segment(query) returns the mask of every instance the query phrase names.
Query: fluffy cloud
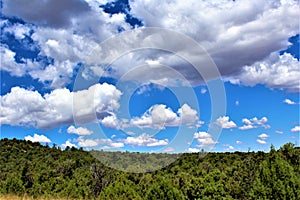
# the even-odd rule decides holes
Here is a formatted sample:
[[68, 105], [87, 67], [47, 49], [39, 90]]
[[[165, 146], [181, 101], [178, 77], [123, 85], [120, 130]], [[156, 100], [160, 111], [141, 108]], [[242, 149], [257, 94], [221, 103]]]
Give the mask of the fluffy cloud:
[[187, 152], [192, 153], [197, 153], [201, 151], [200, 149], [196, 148], [189, 148], [188, 147]]
[[145, 26], [152, 27], [159, 27], [168, 28], [189, 35], [204, 47], [216, 63], [222, 75], [227, 76], [238, 75], [240, 81], [247, 85], [254, 85], [260, 83], [265, 84], [269, 87], [287, 88], [289, 90], [299, 89], [296, 78], [299, 77], [299, 66], [296, 66], [296, 61], [291, 58], [289, 54], [278, 57], [278, 63], [274, 62], [267, 65], [261, 69], [255, 64], [267, 58], [273, 52], [277, 52], [285, 48], [289, 45], [288, 38], [295, 35], [299, 32], [298, 28], [299, 22], [299, 5], [297, 1], [290, 0], [263, 1], [257, 0], [235, 1], [198, 1], [190, 0], [186, 1], [174, 0], [163, 2], [137, 0], [129, 2], [132, 8], [132, 13], [143, 20]]
[[[53, 63], [48, 63], [46, 67], [44, 62], [36, 58], [30, 59], [23, 59], [24, 63], [17, 63], [12, 56], [16, 53], [5, 54], [4, 58], [9, 58], [9, 62], [3, 62], [2, 69], [7, 71], [12, 75], [22, 76], [26, 74], [53, 88], [61, 88], [70, 82], [80, 63], [85, 63], [91, 51], [102, 41], [118, 33], [118, 28], [122, 27], [125, 30], [130, 29], [130, 25], [125, 22], [125, 14], [116, 14], [111, 16], [103, 11], [99, 6], [99, 1], [97, 6], [93, 5], [97, 2], [86, 2], [83, 0], [77, 0], [67, 3], [55, 0], [44, 2], [34, 0], [29, 3], [19, 2], [19, 0], [14, 0], [10, 1], [4, 1], [3, 6], [4, 15], [10, 16], [15, 15], [31, 22], [36, 23], [36, 25], [26, 23], [24, 24], [17, 23], [11, 24], [7, 20], [2, 23], [3, 33], [4, 35], [8, 33], [13, 34], [17, 40], [23, 39], [25, 35], [30, 39], [30, 44], [24, 44], [28, 50], [32, 50], [31, 46], [35, 47], [41, 57], [45, 56], [49, 58], [53, 59]], [[41, 12], [27, 12], [25, 11], [33, 7]], [[28, 19], [29, 16], [35, 16], [35, 19]], [[1, 54], [8, 53], [1, 50]], [[44, 9], [48, 12], [42, 12]]]
[[236, 144], [242, 144], [243, 142], [238, 140], [237, 139]]
[[256, 142], [263, 145], [267, 144], [267, 142], [265, 140], [257, 139]]
[[[73, 77], [76, 69], [78, 71], [78, 64], [85, 63], [86, 59], [92, 50], [97, 46], [97, 42], [89, 37], [85, 36], [86, 35], [74, 34], [74, 30], [68, 29], [54, 29], [45, 27], [47, 28], [37, 28], [31, 37], [36, 44], [40, 47], [40, 56], [46, 56], [52, 58], [54, 62], [44, 67], [36, 68], [32, 70], [28, 70], [28, 74], [33, 78], [38, 80], [43, 83], [47, 83], [50, 82], [49, 86], [52, 88], [59, 88], [63, 87], [70, 82]], [[110, 36], [112, 34], [101, 33], [97, 33], [103, 36], [99, 38], [105, 38]], [[43, 67], [42, 63], [39, 64]]]
[[[161, 2], [136, 0], [130, 1], [131, 13], [143, 20], [145, 26], [168, 28], [190, 36], [204, 48], [213, 59], [220, 71], [222, 76], [233, 82], [251, 85], [261, 83], [273, 88], [285, 88], [291, 91], [299, 91], [299, 83], [296, 79], [299, 75], [299, 67], [295, 66], [296, 62], [289, 54], [279, 55], [271, 54], [286, 48], [289, 44], [288, 38], [298, 33], [299, 5], [296, 1], [289, 0], [263, 1], [258, 0], [234, 1], [200, 1], [190, 0], [183, 2], [176, 0]], [[146, 47], [160, 47], [164, 49], [172, 48], [194, 62], [206, 67], [210, 56], [201, 56], [188, 44], [184, 41], [165, 35], [146, 33], [140, 29], [136, 33], [127, 35], [121, 40], [117, 40], [106, 46], [102, 46], [97, 55], [97, 62], [93, 62], [88, 58], [90, 54], [99, 43], [116, 34], [121, 27], [125, 30], [130, 30], [130, 25], [125, 22], [126, 15], [122, 13], [111, 15], [103, 12], [99, 5], [99, 1], [89, 0], [84, 1], [78, 0], [66, 3], [58, 1], [41, 2], [36, 0], [26, 3], [16, 0], [3, 2], [3, 13], [10, 16], [15, 15], [40, 26], [35, 27], [31, 37], [40, 48], [39, 56], [46, 56], [54, 59], [54, 63], [44, 66], [42, 62], [28, 60], [26, 65], [22, 68], [20, 64], [13, 68], [5, 64], [3, 68], [13, 74], [28, 74], [46, 85], [49, 81], [52, 88], [60, 88], [69, 83], [79, 62], [86, 64], [85, 77], [101, 75], [107, 62], [129, 49], [135, 49], [141, 46]], [[111, 65], [111, 70], [104, 75], [118, 79], [127, 73], [126, 79], [147, 83], [151, 82], [166, 86], [190, 83], [196, 86], [202, 79], [194, 68], [187, 62], [172, 53], [152, 49], [129, 53], [119, 59]], [[13, 31], [9, 28], [3, 31], [14, 33], [17, 38], [22, 38], [28, 31], [28, 27], [19, 25]], [[34, 6], [37, 12], [27, 12]], [[5, 56], [11, 59], [12, 54]], [[15, 61], [9, 60], [10, 65]]]
[[[68, 56], [66, 56], [63, 60], [59, 60], [54, 57], [54, 62], [46, 66], [42, 61], [37, 61], [37, 58], [32, 59], [28, 59], [22, 58], [22, 63], [16, 61], [15, 59], [16, 53], [4, 46], [0, 46], [1, 56], [1, 69], [8, 72], [13, 76], [21, 77], [20, 76], [28, 75], [37, 80], [52, 88], [60, 88], [71, 82], [71, 78], [73, 77], [73, 72], [77, 65], [77, 61], [71, 61], [71, 55], [75, 58], [76, 52], [70, 52]], [[57, 46], [54, 48], [62, 50], [60, 55], [63, 56], [65, 52], [68, 52], [68, 50], [59, 44], [59, 47]], [[9, 28], [4, 28], [4, 32], [9, 32]], [[75, 45], [74, 41], [71, 43]], [[29, 50], [32, 47], [28, 47]]]
[[265, 133], [263, 133], [259, 135], [258, 136], [259, 139], [255, 140], [257, 141], [257, 143], [265, 145], [266, 143], [267, 145], [266, 139], [270, 138], [268, 137], [270, 136]]
[[199, 143], [199, 147], [203, 147], [212, 145], [217, 144], [217, 141], [214, 141], [214, 140], [210, 134], [206, 132], [197, 132], [194, 134], [194, 138], [197, 139], [198, 143]]
[[251, 119], [250, 120], [252, 124], [260, 125], [265, 128], [270, 128], [268, 124], [267, 126], [266, 124], [268, 121], [267, 117], [263, 117], [260, 119], [259, 119], [255, 117]]
[[177, 114], [173, 112], [171, 108], [166, 107], [166, 105], [160, 104], [159, 105], [155, 105], [150, 108], [140, 117], [135, 117], [130, 121], [130, 125], [142, 128], [148, 128], [163, 129], [166, 127], [175, 126], [179, 126], [183, 124], [190, 125], [194, 125], [192, 124], [198, 125], [198, 115], [196, 110], [192, 109], [189, 105], [185, 104], [180, 108], [178, 109]]
[[75, 128], [74, 126], [70, 126], [69, 128], [68, 126], [67, 133], [72, 134], [81, 135], [79, 136], [88, 135], [94, 134], [92, 133], [94, 132], [86, 128], [82, 127]]
[[65, 125], [73, 123], [86, 123], [109, 116], [111, 111], [118, 109], [119, 105], [118, 101], [121, 95], [121, 93], [115, 86], [106, 83], [102, 84], [96, 84], [85, 90], [81, 90], [76, 92], [71, 92], [67, 89], [57, 89], [43, 96], [36, 91], [27, 90], [23, 88], [17, 87], [12, 88], [11, 92], [1, 97], [1, 114], [0, 116], [1, 124], [6, 124], [18, 126], [28, 126], [45, 129], [53, 128], [61, 125]]
[[89, 38], [86, 38], [86, 36], [72, 33], [72, 31], [67, 29], [59, 29], [43, 28], [39, 28], [32, 34], [32, 39], [40, 46], [41, 50], [41, 54], [46, 55], [54, 59], [60, 63], [66, 60], [68, 60], [73, 63], [84, 61], [84, 58], [87, 57], [90, 52], [97, 44], [97, 43]]
[[121, 126], [119, 121], [117, 117], [114, 113], [108, 113], [111, 115], [104, 117], [104, 118], [99, 120], [100, 124], [108, 128], [119, 129], [120, 129], [120, 125]]
[[264, 133], [263, 133], [258, 136], [259, 138], [264, 140], [268, 138], [270, 136]]
[[15, 57], [16, 53], [7, 48], [3, 46], [0, 46], [1, 58], [1, 70], [3, 70], [9, 72], [11, 75], [19, 77], [25, 75], [27, 71], [38, 69], [39, 67], [37, 63], [35, 63], [28, 59], [23, 61], [25, 62], [23, 63], [16, 63], [15, 61]]
[[198, 114], [196, 110], [192, 109], [189, 105], [185, 104], [183, 104], [181, 108], [179, 108], [177, 112], [179, 115], [181, 125], [182, 124], [191, 124], [195, 123], [198, 119]]
[[234, 150], [235, 148], [233, 146], [229, 145], [225, 150], [230, 151]]
[[29, 136], [31, 135], [25, 136], [25, 140], [28, 140], [34, 142], [39, 142], [48, 143], [52, 141], [47, 137], [44, 135], [33, 134], [35, 135], [33, 136]]
[[[300, 92], [300, 79], [299, 81], [300, 73], [300, 68], [299, 61], [290, 54], [286, 53], [282, 55], [277, 54], [279, 53], [274, 53], [267, 58], [263, 61], [258, 62], [250, 66], [245, 66], [240, 74], [235, 78], [229, 81], [233, 83], [241, 83], [248, 86], [254, 86], [258, 84], [264, 84], [270, 88], [275, 88], [286, 89], [291, 92]], [[292, 103], [288, 99], [286, 103]]]
[[159, 140], [150, 135], [144, 133], [136, 137], [131, 137], [131, 136], [126, 138], [123, 142], [128, 145], [139, 146], [145, 146], [150, 147], [159, 146], [163, 146], [168, 145], [169, 142], [168, 139]]
[[151, 128], [151, 127], [155, 128], [162, 129], [167, 125], [177, 124], [178, 116], [171, 109], [166, 107], [166, 105], [155, 105], [148, 109], [141, 117], [135, 117], [131, 120], [130, 124], [141, 128]]
[[71, 78], [73, 77], [73, 70], [75, 69], [76, 65], [76, 64], [69, 61], [70, 60], [66, 60], [62, 62], [55, 61], [54, 64], [51, 64], [47, 66], [43, 69], [39, 69], [31, 70], [27, 73], [34, 79], [36, 79], [51, 88], [61, 88], [65, 86], [67, 84], [71, 82]]
[[78, 146], [83, 147], [94, 147], [99, 145], [97, 141], [92, 139], [85, 139], [82, 137], [77, 138], [79, 139], [73, 140], [77, 142], [78, 142]]
[[255, 128], [257, 128], [257, 127], [251, 124], [246, 124], [238, 128], [241, 130], [247, 130]]
[[23, 24], [15, 24], [11, 26], [5, 26], [9, 24], [8, 23], [7, 21], [3, 21], [4, 24], [1, 25], [4, 27], [3, 30], [4, 33], [9, 33], [15, 36], [16, 39], [20, 40], [25, 38], [25, 36], [30, 36], [30, 32], [32, 27], [27, 26]]
[[283, 102], [290, 105], [295, 105], [297, 103], [289, 99], [285, 99]]
[[[24, 19], [24, 20], [42, 25], [47, 25], [52, 26], [57, 28], [59, 27], [66, 26], [70, 24], [72, 19], [90, 11], [90, 8], [86, 2], [81, 0], [67, 0], [63, 1], [57, 0], [46, 1], [34, 0], [29, 1], [31, 2], [16, 0], [3, 0], [3, 14], [10, 16], [17, 16]], [[34, 12], [32, 12], [32, 8], [34, 8]]]
[[101, 149], [117, 149], [122, 148], [124, 147], [124, 143], [120, 141], [114, 141], [110, 139], [100, 139], [96, 140], [99, 145], [102, 145]]
[[238, 126], [234, 123], [236, 122], [230, 121], [229, 116], [222, 116], [224, 117], [219, 117], [216, 121], [215, 123], [220, 127], [225, 129], [229, 129], [237, 127]]
[[110, 143], [112, 144], [108, 147], [113, 148], [120, 148], [124, 147], [124, 144], [120, 142], [112, 142], [114, 143]]
[[121, 141], [113, 141], [113, 140], [108, 138], [94, 139], [85, 138], [82, 136], [81, 136], [78, 138], [73, 140], [78, 143], [78, 146], [83, 147], [96, 147], [96, 146], [101, 148], [102, 149], [117, 149], [122, 148], [124, 147], [124, 143]]
[[72, 147], [78, 147], [76, 145], [70, 142], [70, 140], [68, 140], [63, 144], [61, 144], [61, 145], [62, 148], [66, 148], [67, 146]]
[[253, 117], [255, 118], [249, 119], [246, 118], [242, 119], [242, 123], [243, 121], [244, 125], [238, 128], [241, 130], [245, 130], [261, 127], [263, 127], [267, 129], [268, 128], [270, 128], [270, 125], [266, 124], [268, 121], [267, 117], [263, 117], [260, 119], [257, 118], [257, 117]]
[[290, 130], [293, 132], [300, 132], [300, 126], [296, 126]]

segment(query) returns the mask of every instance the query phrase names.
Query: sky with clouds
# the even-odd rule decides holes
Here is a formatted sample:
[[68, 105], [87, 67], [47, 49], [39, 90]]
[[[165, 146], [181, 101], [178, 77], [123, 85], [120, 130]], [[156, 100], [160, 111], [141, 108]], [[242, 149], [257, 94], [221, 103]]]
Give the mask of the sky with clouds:
[[219, 1], [173, 0], [163, 2], [138, 0], [131, 1], [125, 0], [62, 0], [40, 1], [1, 0], [1, 105], [0, 110], [1, 138], [16, 138], [57, 145], [63, 148], [70, 146], [113, 151], [168, 152], [197, 152], [203, 149], [209, 151], [241, 151], [256, 150], [268, 151], [272, 143], [277, 148], [288, 141], [299, 145], [300, 66], [299, 61], [299, 2], [294, 0], [276, 0], [272, 1], [250, 0], [223, 0]]

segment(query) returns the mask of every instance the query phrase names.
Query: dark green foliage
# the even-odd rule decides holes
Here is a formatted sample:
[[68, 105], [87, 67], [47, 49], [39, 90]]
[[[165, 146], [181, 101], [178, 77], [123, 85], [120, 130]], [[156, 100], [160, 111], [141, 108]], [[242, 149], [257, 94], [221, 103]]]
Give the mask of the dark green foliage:
[[117, 181], [116, 181], [111, 184], [102, 191], [98, 199], [100, 200], [104, 199], [117, 200], [123, 199], [121, 200], [141, 200], [143, 199], [134, 188], [135, 188], [133, 181], [125, 180], [121, 181], [119, 180]]
[[[12, 139], [14, 140], [2, 139], [0, 143], [0, 194], [7, 194], [26, 195], [34, 197], [73, 199], [150, 199], [283, 199], [300, 199], [300, 150], [290, 143], [286, 144], [277, 151], [272, 147], [269, 153], [259, 152], [209, 153], [204, 156], [197, 154], [183, 154], [179, 155], [161, 154], [146, 154], [138, 153], [93, 151], [92, 153], [74, 148], [59, 149], [56, 145], [52, 147], [45, 146], [27, 141]], [[112, 163], [114, 168], [135, 172], [145, 171], [143, 173], [132, 173], [119, 171], [106, 166], [101, 163]], [[171, 160], [176, 160], [158, 171], [151, 171], [157, 167], [166, 165]], [[91, 155], [97, 155], [101, 162]]]
[[55, 147], [51, 148], [47, 146], [43, 146], [38, 143], [33, 143], [29, 141], [3, 139], [0, 142], [0, 164], [1, 168], [0, 179], [0, 192], [3, 194], [7, 193], [22, 194], [26, 193], [31, 196], [38, 197], [38, 196], [51, 197], [67, 197], [76, 199], [80, 198], [82, 199], [92, 197], [92, 188], [94, 184], [92, 175], [89, 171], [92, 164], [97, 162], [93, 156], [86, 152], [70, 148], [67, 150], [63, 151]]
[[300, 181], [299, 174], [296, 175], [292, 166], [287, 161], [283, 159], [281, 154], [276, 153], [274, 147], [272, 147], [268, 157], [261, 163], [257, 172], [255, 181], [253, 183], [253, 187], [251, 193], [252, 198], [256, 200], [256, 197], [260, 197], [262, 199], [300, 199]]
[[113, 179], [113, 172], [112, 170], [107, 168], [102, 165], [91, 164], [90, 171], [92, 175], [94, 182], [94, 184], [92, 188], [92, 193], [94, 197], [98, 197], [101, 192]]
[[[158, 200], [162, 199], [169, 200], [183, 200], [184, 198], [184, 197], [183, 193], [173, 186], [172, 186], [171, 182], [164, 181], [160, 181], [151, 185], [148, 191], [145, 199], [150, 200]], [[164, 179], [162, 178], [164, 177], [160, 178], [158, 179], [160, 180]]]

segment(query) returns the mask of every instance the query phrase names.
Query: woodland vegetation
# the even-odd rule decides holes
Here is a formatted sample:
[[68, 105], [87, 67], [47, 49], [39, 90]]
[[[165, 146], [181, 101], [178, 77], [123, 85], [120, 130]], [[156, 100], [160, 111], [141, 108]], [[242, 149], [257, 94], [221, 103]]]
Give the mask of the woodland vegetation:
[[[33, 199], [111, 199], [119, 200], [134, 199], [171, 199], [290, 199], [300, 199], [300, 149], [291, 143], [286, 144], [276, 151], [272, 145], [269, 153], [257, 152], [208, 153], [203, 156], [199, 153], [169, 154], [149, 154], [141, 153], [93, 151], [89, 152], [82, 149], [71, 148], [61, 149], [55, 145], [51, 146], [16, 139], [1, 139], [0, 144], [0, 200], [12, 197], [29, 197]], [[159, 170], [151, 171], [159, 165], [168, 164], [169, 157], [179, 157], [174, 162]], [[116, 170], [112, 168], [121, 168], [134, 172], [141, 168], [145, 169], [145, 173], [133, 173]], [[114, 163], [111, 169], [101, 163]], [[144, 159], [143, 166], [136, 163]], [[95, 159], [95, 153], [102, 158]]]

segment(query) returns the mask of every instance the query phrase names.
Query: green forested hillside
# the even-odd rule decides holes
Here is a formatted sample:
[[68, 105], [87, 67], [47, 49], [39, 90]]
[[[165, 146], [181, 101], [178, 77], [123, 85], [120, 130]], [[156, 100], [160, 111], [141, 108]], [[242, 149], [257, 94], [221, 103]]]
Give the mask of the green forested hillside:
[[[103, 163], [113, 162], [115, 168], [123, 167], [130, 171], [137, 170], [135, 160], [147, 158], [145, 165], [149, 167], [148, 172], [142, 173], [127, 173], [106, 167], [92, 156], [96, 152], [89, 152], [74, 148], [61, 149], [55, 146], [51, 147], [28, 141], [1, 139], [0, 144], [0, 197], [8, 194], [25, 195], [33, 197], [73, 199], [194, 199], [300, 199], [300, 149], [295, 147], [290, 142], [276, 151], [272, 146], [269, 153], [260, 152], [209, 153], [205, 156], [198, 154], [185, 154], [179, 155], [108, 152], [98, 152]], [[158, 164], [165, 161], [168, 156], [180, 156], [174, 163], [156, 171], [150, 171]]]

